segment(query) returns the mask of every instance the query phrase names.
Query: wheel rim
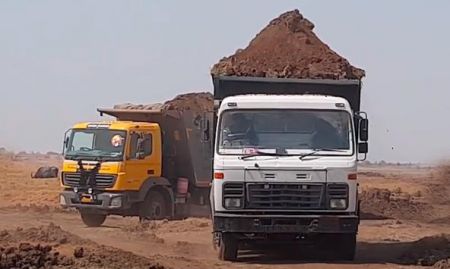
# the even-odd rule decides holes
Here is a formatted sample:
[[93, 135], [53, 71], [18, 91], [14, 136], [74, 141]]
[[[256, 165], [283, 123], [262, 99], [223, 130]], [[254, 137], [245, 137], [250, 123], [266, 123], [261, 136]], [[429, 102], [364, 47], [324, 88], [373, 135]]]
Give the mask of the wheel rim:
[[151, 212], [151, 217], [152, 217], [156, 219], [161, 218], [162, 216], [162, 211], [161, 204], [157, 203], [155, 203], [152, 205]]

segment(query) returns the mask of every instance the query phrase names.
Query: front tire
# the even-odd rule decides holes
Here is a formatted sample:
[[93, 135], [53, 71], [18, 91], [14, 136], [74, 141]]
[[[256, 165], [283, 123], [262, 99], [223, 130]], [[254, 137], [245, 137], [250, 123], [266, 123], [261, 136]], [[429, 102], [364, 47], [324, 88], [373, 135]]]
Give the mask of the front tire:
[[141, 221], [150, 220], [161, 220], [167, 218], [168, 214], [168, 206], [166, 202], [162, 193], [157, 191], [149, 191], [144, 201], [141, 205], [139, 214]]
[[81, 218], [84, 224], [89, 227], [100, 227], [105, 221], [107, 216], [102, 214], [97, 214], [82, 212], [80, 212]]
[[237, 260], [238, 252], [238, 242], [235, 237], [231, 234], [230, 234], [225, 233], [221, 235], [219, 249], [219, 259], [223, 261], [233, 261]]
[[326, 234], [322, 236], [319, 246], [320, 250], [324, 250], [326, 253], [326, 257], [331, 260], [344, 261], [353, 261], [355, 257], [357, 241], [357, 237], [356, 233], [344, 233], [342, 234]]

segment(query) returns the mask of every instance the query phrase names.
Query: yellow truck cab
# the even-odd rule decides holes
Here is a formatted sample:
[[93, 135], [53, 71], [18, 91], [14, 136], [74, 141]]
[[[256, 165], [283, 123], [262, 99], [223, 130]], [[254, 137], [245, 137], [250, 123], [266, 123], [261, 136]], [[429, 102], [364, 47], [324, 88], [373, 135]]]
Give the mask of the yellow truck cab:
[[213, 114], [196, 115], [189, 111], [138, 111], [107, 109], [99, 109], [101, 115], [106, 114], [116, 117], [115, 121], [87, 122], [75, 124], [66, 134], [64, 141], [64, 161], [61, 179], [63, 190], [60, 195], [60, 204], [64, 207], [77, 208], [84, 223], [88, 226], [101, 226], [108, 215], [137, 216], [143, 219], [159, 219], [195, 215], [193, 208], [201, 215], [205, 215], [208, 210], [208, 200], [212, 161], [210, 158], [212, 150], [211, 136], [208, 123]]

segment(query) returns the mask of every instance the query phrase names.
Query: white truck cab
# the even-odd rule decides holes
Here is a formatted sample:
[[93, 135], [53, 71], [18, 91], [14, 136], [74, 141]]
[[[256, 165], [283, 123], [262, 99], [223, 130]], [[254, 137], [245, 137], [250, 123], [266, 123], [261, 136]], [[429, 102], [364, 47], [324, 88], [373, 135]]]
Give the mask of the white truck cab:
[[[354, 99], [322, 94], [304, 94], [299, 88], [307, 83], [302, 80], [289, 80], [299, 94], [275, 92], [277, 85], [286, 84], [286, 80], [267, 80], [256, 78], [254, 80], [233, 78], [234, 86], [245, 94], [229, 95], [217, 102], [217, 127], [216, 127], [214, 162], [214, 177], [210, 191], [215, 243], [219, 250], [219, 257], [224, 260], [236, 260], [240, 243], [264, 244], [270, 243], [297, 244], [305, 241], [316, 243], [322, 251], [330, 248], [330, 253], [341, 259], [353, 259], [359, 222], [357, 164], [359, 153], [367, 153], [367, 143], [359, 143], [361, 133], [367, 136], [367, 120], [355, 113], [349, 100]], [[251, 94], [251, 85], [269, 85], [263, 89], [263, 94]], [[222, 78], [222, 87], [216, 90], [215, 95], [220, 96], [220, 89], [227, 90], [229, 80]], [[309, 81], [319, 89], [325, 81]], [[267, 94], [264, 89], [269, 89], [274, 92]], [[333, 244], [323, 244], [333, 239]], [[359, 130], [363, 121], [364, 131]]]

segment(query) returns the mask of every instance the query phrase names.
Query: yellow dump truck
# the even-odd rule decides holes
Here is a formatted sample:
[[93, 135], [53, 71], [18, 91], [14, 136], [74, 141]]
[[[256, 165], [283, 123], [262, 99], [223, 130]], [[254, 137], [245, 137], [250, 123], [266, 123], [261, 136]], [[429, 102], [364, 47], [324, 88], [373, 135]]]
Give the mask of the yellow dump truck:
[[77, 123], [66, 133], [64, 141], [64, 163], [61, 178], [62, 191], [60, 195], [60, 204], [64, 207], [76, 208], [80, 212], [81, 218], [87, 226], [101, 226], [108, 215], [137, 216], [141, 219], [150, 219], [181, 218], [186, 216], [205, 215], [209, 214], [209, 192], [212, 175], [212, 130], [211, 125], [213, 113], [196, 113], [192, 111], [134, 110], [98, 109], [101, 115], [110, 115], [117, 119], [110, 121]]

